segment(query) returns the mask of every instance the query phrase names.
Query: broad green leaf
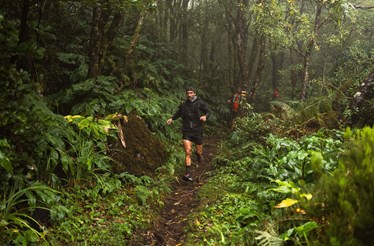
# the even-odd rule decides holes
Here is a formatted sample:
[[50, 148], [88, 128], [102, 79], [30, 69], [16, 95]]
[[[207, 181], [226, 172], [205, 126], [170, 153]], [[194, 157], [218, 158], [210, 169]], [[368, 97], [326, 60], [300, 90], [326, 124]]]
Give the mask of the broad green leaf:
[[292, 229], [288, 229], [287, 231], [280, 235], [280, 238], [284, 241], [290, 240], [291, 238], [292, 233], [294, 232], [295, 228], [290, 228]]
[[9, 159], [10, 158], [7, 158], [0, 150], [0, 166], [4, 168], [4, 169], [10, 173], [14, 172], [13, 171], [13, 168]]
[[299, 236], [307, 235], [309, 232], [318, 227], [318, 224], [316, 222], [312, 221], [308, 222], [300, 226], [295, 228], [296, 231]]
[[10, 147], [9, 142], [8, 144], [7, 140], [3, 139], [0, 139], [0, 147]]

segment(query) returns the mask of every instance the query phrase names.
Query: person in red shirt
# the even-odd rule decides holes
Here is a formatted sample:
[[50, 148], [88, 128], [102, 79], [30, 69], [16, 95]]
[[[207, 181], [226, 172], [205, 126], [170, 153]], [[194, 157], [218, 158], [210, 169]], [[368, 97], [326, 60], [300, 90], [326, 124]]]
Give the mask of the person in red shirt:
[[232, 96], [228, 101], [229, 105], [230, 103], [231, 117], [230, 126], [232, 129], [234, 121], [238, 114], [239, 110], [240, 103], [241, 97], [241, 90], [240, 88], [235, 92], [234, 92]]
[[274, 89], [273, 96], [273, 100], [277, 99], [279, 96], [279, 90], [277, 87]]

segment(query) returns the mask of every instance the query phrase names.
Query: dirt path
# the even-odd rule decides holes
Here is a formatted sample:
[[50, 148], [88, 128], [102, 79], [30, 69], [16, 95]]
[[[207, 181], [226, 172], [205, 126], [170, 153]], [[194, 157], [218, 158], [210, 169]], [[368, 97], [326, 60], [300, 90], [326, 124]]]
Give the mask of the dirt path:
[[[218, 138], [215, 136], [206, 136], [204, 146], [204, 162], [197, 167], [195, 165], [192, 172], [194, 180], [192, 183], [188, 183], [180, 179], [176, 182], [173, 185], [171, 194], [164, 200], [165, 205], [160, 214], [160, 218], [153, 223], [153, 227], [148, 232], [148, 245], [161, 246], [173, 246], [182, 244], [186, 236], [184, 230], [188, 222], [188, 216], [199, 206], [199, 201], [197, 198], [197, 193], [199, 189], [207, 180], [206, 172], [211, 169], [211, 161], [218, 149]], [[195, 158], [193, 160], [193, 164], [197, 162]]]

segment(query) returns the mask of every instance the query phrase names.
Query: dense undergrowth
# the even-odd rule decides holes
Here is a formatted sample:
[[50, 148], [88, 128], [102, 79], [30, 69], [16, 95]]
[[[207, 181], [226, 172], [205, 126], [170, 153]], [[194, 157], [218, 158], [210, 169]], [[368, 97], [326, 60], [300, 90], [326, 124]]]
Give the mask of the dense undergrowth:
[[[364, 205], [372, 202], [370, 183], [373, 177], [371, 169], [373, 129], [367, 128], [350, 131], [322, 129], [317, 131], [307, 128], [293, 129], [295, 121], [287, 125], [282, 118], [269, 114], [248, 113], [237, 119], [230, 139], [222, 142], [220, 154], [213, 160], [214, 170], [210, 173], [211, 179], [200, 191], [201, 205], [198, 212], [190, 216], [186, 245], [280, 245], [286, 243], [298, 245], [341, 245], [348, 241], [352, 245], [366, 245], [371, 243], [372, 222], [365, 219], [372, 217], [372, 209]], [[9, 140], [1, 140], [2, 166], [8, 173], [2, 173], [2, 184], [13, 183], [13, 189], [6, 189], [1, 204], [1, 239], [19, 245], [35, 244], [54, 245], [113, 245], [143, 242], [142, 231], [147, 228], [163, 204], [163, 196], [170, 191], [170, 183], [181, 167], [182, 153], [169, 144], [169, 160], [157, 170], [154, 177], [131, 175], [127, 173], [114, 174], [110, 170], [110, 160], [105, 151], [105, 144], [108, 138], [114, 137], [116, 119], [111, 115], [98, 119], [80, 116], [68, 116], [64, 118], [50, 113], [36, 97], [29, 100], [34, 111], [44, 116], [27, 123], [32, 125], [25, 134], [38, 144], [26, 147], [31, 153], [23, 170], [18, 168], [19, 173], [15, 173], [16, 166], [9, 164], [23, 156], [12, 156]], [[164, 107], [157, 95], [145, 90], [154, 98], [153, 107], [143, 103], [131, 104], [143, 115], [151, 128], [162, 129], [165, 112], [176, 106], [176, 103]], [[166, 130], [169, 139], [178, 143], [177, 126]], [[53, 133], [47, 128], [46, 135], [33, 135], [33, 129], [39, 130], [41, 126], [53, 128]], [[49, 164], [42, 167], [36, 160], [44, 160]], [[58, 168], [62, 169], [64, 177], [59, 176]], [[166, 136], [160, 131], [160, 138], [166, 140]], [[38, 220], [49, 216], [47, 221]], [[42, 124], [37, 119], [45, 119]]]
[[[172, 97], [161, 100], [159, 95], [147, 89], [139, 92], [129, 91], [116, 96], [115, 105], [107, 108], [112, 110], [113, 114], [104, 115], [105, 109], [96, 109], [102, 116], [69, 115], [65, 117], [52, 112], [41, 98], [34, 93], [31, 86], [25, 86], [25, 108], [10, 104], [3, 104], [6, 108], [2, 115], [10, 118], [2, 118], [2, 129], [9, 129], [4, 134], [9, 137], [1, 139], [0, 151], [2, 195], [0, 203], [0, 237], [2, 241], [19, 245], [41, 244], [64, 245], [74, 242], [78, 245], [85, 244], [114, 245], [127, 242], [132, 238], [134, 231], [142, 229], [150, 223], [152, 214], [162, 206], [163, 195], [169, 192], [169, 183], [173, 178], [174, 173], [179, 171], [175, 164], [180, 163], [181, 153], [175, 150], [172, 143], [178, 144], [178, 124], [165, 129], [165, 120], [177, 106], [179, 100]], [[118, 139], [117, 126], [120, 119], [125, 119], [128, 112], [136, 112], [162, 141], [171, 143], [168, 148], [169, 156], [167, 163], [161, 163], [154, 176], [135, 176], [128, 173], [112, 173], [113, 161], [108, 153], [108, 139]], [[86, 111], [91, 112], [90, 107], [95, 105], [95, 100], [85, 103]], [[16, 117], [10, 117], [6, 110], [15, 113]], [[5, 128], [11, 124], [13, 128]], [[16, 148], [22, 148], [21, 152]]]
[[[199, 193], [201, 204], [198, 212], [190, 216], [186, 245], [279, 245], [287, 243], [298, 245], [344, 245], [343, 240], [351, 245], [367, 245], [370, 241], [372, 222], [365, 219], [372, 216], [372, 208], [364, 206], [372, 202], [370, 182], [374, 176], [371, 169], [373, 129], [368, 128], [346, 131], [323, 128], [316, 131], [301, 123], [294, 130], [296, 120], [286, 122], [280, 117], [270, 114], [247, 113], [236, 120], [235, 127], [228, 140], [222, 142], [220, 153], [213, 161], [214, 169], [210, 174], [211, 178]], [[178, 125], [163, 129], [166, 112], [177, 106], [177, 102], [164, 104], [157, 94], [144, 90], [148, 96], [142, 99], [133, 92], [126, 92], [117, 99], [133, 97], [133, 100], [122, 99], [127, 110], [140, 112], [151, 129], [159, 129], [158, 137], [169, 143], [169, 161], [157, 169], [154, 177], [136, 176], [126, 173], [113, 174], [110, 170], [111, 160], [106, 154], [106, 143], [108, 138], [116, 138], [115, 122], [119, 119], [110, 115], [97, 119], [78, 115], [63, 117], [52, 113], [35, 97], [27, 98], [35, 118], [29, 117], [27, 122], [21, 124], [27, 124], [29, 130], [22, 133], [37, 145], [26, 144], [24, 153], [31, 153], [26, 160], [24, 156], [13, 156], [10, 140], [1, 140], [1, 165], [6, 172], [2, 174], [2, 184], [13, 183], [13, 188], [4, 190], [5, 195], [1, 202], [1, 239], [17, 245], [113, 245], [143, 242], [145, 235], [141, 234], [150, 224], [163, 204], [163, 198], [170, 190], [170, 183], [181, 168], [182, 153], [172, 142], [179, 144]], [[23, 162], [28, 164], [22, 169], [10, 164]], [[44, 126], [45, 135], [33, 134]], [[43, 167], [41, 160], [48, 164]], [[142, 103], [151, 100], [152, 104]], [[49, 218], [45, 222], [40, 218]]]
[[64, 209], [58, 211], [59, 220], [57, 219], [58, 224], [48, 230], [45, 245], [127, 245], [130, 241], [143, 240], [142, 238], [134, 238], [135, 232], [143, 229], [151, 222], [155, 212], [163, 205], [162, 200], [163, 194], [168, 193], [168, 178], [164, 179], [160, 176], [154, 180], [147, 176], [139, 177], [124, 173], [110, 177], [104, 178], [100, 182], [89, 187], [82, 188], [78, 187], [70, 191], [64, 193], [62, 197], [64, 201]]
[[[369, 127], [352, 131], [320, 129], [316, 132], [310, 133], [298, 138], [287, 135], [275, 135], [270, 130], [275, 122], [263, 120], [269, 116], [254, 114], [237, 120], [237, 126], [231, 135], [231, 139], [223, 142], [221, 152], [214, 160], [215, 168], [208, 183], [204, 185], [199, 193], [201, 204], [199, 211], [191, 215], [187, 241], [187, 245], [369, 245], [374, 242], [366, 236], [372, 234], [373, 222], [371, 221], [373, 210], [370, 205], [373, 201], [371, 189], [373, 176], [372, 167], [374, 130]], [[288, 124], [282, 124], [283, 133], [291, 133], [284, 127]]]
[[[0, 241], [7, 245], [65, 245], [74, 242], [78, 245], [93, 244], [103, 245], [124, 243], [134, 240], [134, 232], [145, 227], [150, 223], [152, 216], [162, 205], [163, 195], [169, 192], [169, 183], [180, 168], [181, 152], [176, 150], [180, 137], [178, 133], [179, 123], [167, 128], [165, 121], [176, 109], [180, 101], [184, 96], [184, 87], [188, 85], [196, 85], [196, 81], [186, 78], [185, 68], [166, 56], [166, 50], [158, 48], [160, 54], [155, 61], [147, 55], [152, 49], [138, 51], [145, 56], [141, 63], [142, 69], [135, 74], [142, 83], [131, 88], [117, 77], [109, 76], [101, 76], [87, 79], [87, 64], [74, 60], [74, 70], [64, 71], [64, 76], [59, 77], [52, 74], [54, 70], [45, 71], [38, 77], [33, 77], [31, 73], [17, 68], [13, 57], [32, 54], [35, 59], [42, 58], [44, 50], [30, 42], [21, 46], [17, 45], [17, 23], [7, 20], [1, 16], [0, 23], [3, 29], [0, 35], [2, 57], [0, 71], [1, 83], [0, 104]], [[113, 173], [114, 161], [108, 153], [108, 144], [113, 140], [118, 140], [118, 122], [125, 119], [132, 111], [141, 117], [154, 136], [164, 142], [168, 147], [168, 159], [166, 163], [161, 163], [153, 176], [135, 176], [128, 173]], [[72, 54], [67, 52], [59, 52], [59, 61], [71, 63]], [[50, 76], [62, 81], [63, 87], [59, 87], [51, 81], [41, 81]], [[126, 165], [126, 159], [119, 164]], [[49, 82], [54, 85], [48, 87]]]

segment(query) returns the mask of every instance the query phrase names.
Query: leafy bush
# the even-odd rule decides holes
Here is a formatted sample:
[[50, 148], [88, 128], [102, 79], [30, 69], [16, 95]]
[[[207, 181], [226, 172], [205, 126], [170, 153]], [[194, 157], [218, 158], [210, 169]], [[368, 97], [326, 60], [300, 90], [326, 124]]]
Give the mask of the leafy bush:
[[118, 99], [110, 104], [109, 107], [113, 109], [114, 111], [121, 112], [126, 115], [134, 111], [145, 120], [149, 128], [152, 132], [156, 132], [161, 137], [168, 135], [174, 135], [172, 128], [166, 126], [166, 121], [170, 116], [177, 108], [179, 101], [174, 97], [169, 95], [167, 96], [160, 95], [151, 91], [150, 89], [146, 88], [139, 91], [127, 91], [118, 96]]
[[[331, 171], [336, 167], [342, 143], [341, 136], [339, 132], [321, 130], [313, 135], [306, 136], [297, 141], [289, 138], [279, 137], [269, 134], [264, 144], [252, 144], [251, 157], [247, 160], [257, 172], [253, 176], [254, 179], [265, 177], [269, 179], [294, 180], [303, 179], [310, 182], [314, 181], [322, 172], [327, 172]], [[321, 162], [317, 164], [311, 160], [320, 156]]]
[[238, 117], [235, 122], [235, 128], [230, 138], [230, 144], [234, 149], [239, 146], [241, 150], [247, 149], [254, 142], [263, 142], [264, 140], [263, 136], [266, 136], [270, 131], [270, 125], [266, 121], [263, 115], [256, 113], [252, 113], [252, 115], [244, 117]]
[[374, 215], [374, 210], [372, 205], [374, 201], [373, 191], [374, 187], [373, 181], [374, 177], [373, 161], [374, 161], [374, 128], [365, 127], [365, 128], [352, 131], [348, 129], [345, 135], [347, 141], [345, 150], [339, 162], [338, 168], [331, 174], [324, 175], [319, 184], [315, 190], [316, 196], [314, 202], [320, 205], [309, 208], [312, 214], [318, 216], [323, 227], [320, 232], [323, 239], [320, 244], [339, 245], [373, 245], [374, 225], [373, 221]]
[[[214, 175], [207, 184], [202, 187], [199, 194], [204, 204], [198, 214], [193, 217], [188, 235], [188, 243], [193, 244], [202, 239], [206, 245], [242, 245], [251, 244], [268, 245], [272, 243], [280, 245], [287, 242], [297, 244], [307, 244], [316, 232], [317, 222], [310, 220], [311, 216], [305, 213], [303, 208], [304, 202], [312, 197], [310, 191], [313, 184], [318, 181], [323, 173], [330, 173], [336, 168], [342, 149], [342, 135], [340, 131], [322, 129], [314, 134], [307, 135], [299, 139], [278, 136], [268, 133], [267, 126], [263, 126], [263, 116], [255, 115], [250, 119], [239, 119], [241, 123], [233, 132], [233, 137], [229, 140], [229, 144], [223, 144], [224, 148], [214, 160]], [[256, 130], [259, 130], [260, 134], [256, 136]]]
[[[271, 102], [272, 112], [285, 121], [282, 124], [284, 125], [283, 134], [287, 132], [287, 135], [299, 137], [317, 131], [321, 128], [334, 129], [339, 127], [341, 123], [339, 114], [334, 108], [334, 93], [328, 90], [327, 95], [320, 97], [314, 97], [304, 101], [293, 101], [285, 102], [275, 101]], [[272, 131], [276, 133], [280, 131]]]

